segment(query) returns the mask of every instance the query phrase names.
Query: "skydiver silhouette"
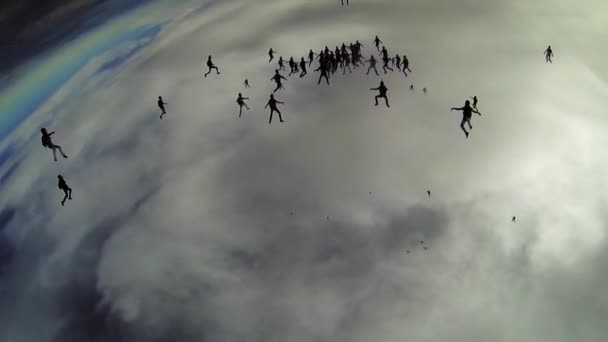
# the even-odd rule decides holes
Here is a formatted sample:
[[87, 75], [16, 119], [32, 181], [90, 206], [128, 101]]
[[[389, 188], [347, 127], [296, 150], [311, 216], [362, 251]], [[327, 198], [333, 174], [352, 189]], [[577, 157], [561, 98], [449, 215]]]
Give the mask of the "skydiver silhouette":
[[345, 53], [343, 56], [343, 63], [344, 61], [343, 68], [343, 76], [348, 68], [349, 73], [352, 73], [352, 71], [350, 67], [351, 61], [351, 57], [347, 54], [349, 53]]
[[282, 80], [287, 80], [284, 76], [280, 75], [279, 70], [277, 69], [275, 69], [275, 75], [270, 79], [276, 82], [276, 87], [273, 92], [273, 93], [279, 90], [280, 89], [284, 89], [283, 85], [282, 84]]
[[309, 61], [308, 65], [311, 66], [311, 65], [314, 60], [314, 56], [318, 54], [314, 53], [312, 49], [310, 49], [309, 52], [308, 57]]
[[278, 61], [279, 69], [280, 70], [285, 70], [283, 57], [281, 55]]
[[68, 157], [63, 151], [60, 145], [53, 144], [51, 136], [56, 133], [54, 131], [49, 133], [47, 132], [46, 128], [41, 128], [41, 142], [43, 147], [52, 149], [54, 161], [57, 161], [56, 152], [58, 149], [64, 158], [68, 158]]
[[285, 121], [282, 118], [281, 112], [277, 109], [277, 104], [283, 104], [283, 102], [279, 101], [274, 98], [273, 94], [271, 94], [269, 100], [264, 108], [266, 108], [270, 106], [270, 111], [271, 109], [269, 120], [269, 124], [271, 124], [273, 116], [273, 113], [276, 111], [279, 117], [281, 123]]
[[299, 76], [300, 78], [304, 77], [307, 73], [306, 65], [306, 61], [305, 61], [304, 57], [301, 57], [300, 65], [301, 73]]
[[515, 222], [516, 220], [516, 216], [513, 216], [512, 218], [512, 222]]
[[204, 75], [205, 78], [210, 74], [212, 69], [215, 69], [217, 74], [219, 75], [220, 73], [219, 68], [215, 66], [213, 62], [212, 61], [212, 57], [213, 56], [209, 55], [206, 64], [208, 68], [208, 72]]
[[274, 53], [276, 53], [271, 47], [268, 53], [269, 57], [269, 59], [268, 63], [270, 63], [274, 58]]
[[320, 74], [317, 85], [318, 84], [320, 84], [322, 78], [325, 78], [326, 80], [327, 85], [329, 85], [329, 72], [330, 72], [328, 63], [330, 62], [326, 61], [322, 61], [319, 67], [313, 71], [320, 71]]
[[455, 107], [451, 108], [451, 110], [459, 110], [463, 112], [463, 114], [460, 126], [463, 131], [465, 134], [466, 138], [468, 138], [469, 134], [464, 125], [467, 123], [469, 127], [469, 129], [472, 129], [472, 126], [470, 122], [472, 115], [473, 112], [481, 116], [481, 113], [480, 113], [475, 109], [470, 106], [470, 101], [466, 100], [464, 106], [459, 108]]
[[382, 42], [376, 34], [374, 41], [374, 43], [378, 51], [380, 51], [380, 47], [379, 47]]
[[414, 91], [414, 87], [412, 83], [409, 88], [411, 90], [409, 91]]
[[167, 103], [163, 101], [162, 97], [160, 96], [159, 95], [157, 102], [158, 107], [162, 110], [162, 113], [160, 115], [160, 119], [162, 120], [163, 115], [167, 114], [166, 111], [165, 107], [164, 107]]
[[427, 89], [425, 86], [423, 89], [423, 93], [426, 94], [427, 93]]
[[[344, 0], [341, 0], [341, 4], [343, 7], [344, 3]], [[346, 4], [348, 7], [349, 3], [349, 0], [346, 0]]]
[[430, 198], [431, 196], [431, 191], [429, 190], [427, 190], [427, 194]]
[[378, 99], [380, 98], [384, 98], [385, 100], [386, 106], [390, 108], [389, 101], [388, 102], [387, 92], [388, 90], [383, 81], [381, 80], [379, 87], [375, 88], [371, 88], [370, 90], [378, 90], [379, 92], [379, 94], [375, 96], [375, 106], [378, 106]]
[[66, 199], [72, 200], [72, 190], [67, 184], [65, 180], [62, 175], [58, 175], [58, 188], [63, 191], [65, 195], [62, 201], [61, 200], [61, 205], [64, 206]]
[[552, 63], [553, 52], [550, 45], [549, 45], [547, 49], [544, 52], [546, 58], [546, 62]]
[[394, 58], [394, 62], [396, 67], [397, 67], [397, 70], [400, 70], [401, 64], [401, 58], [397, 53]]
[[250, 88], [249, 82], [248, 79], [245, 79], [244, 84], [245, 88]]
[[472, 101], [473, 99], [473, 103], [472, 105], [474, 109], [477, 109], [478, 100], [476, 96], [471, 97]]
[[409, 61], [406, 55], [403, 55], [402, 64], [402, 71], [407, 78], [408, 74], [407, 75], [406, 70], [410, 72], [412, 71], [409, 68]]
[[369, 67], [366, 74], [367, 76], [372, 68], [378, 77], [379, 76], [378, 72], [376, 68], [376, 65], [377, 61], [376, 61], [374, 56], [372, 55], [369, 60], [365, 61], [364, 64], [367, 63], [369, 63]]
[[295, 73], [299, 72], [298, 67], [298, 63], [295, 62], [292, 56], [289, 61], [290, 71], [290, 72], [288, 76], [290, 76]]
[[241, 117], [242, 113], [242, 108], [244, 107], [248, 110], [250, 109], [244, 101], [250, 99], [247, 97], [242, 97], [242, 94], [240, 93], [239, 92], [236, 102], [239, 106], [239, 118]]

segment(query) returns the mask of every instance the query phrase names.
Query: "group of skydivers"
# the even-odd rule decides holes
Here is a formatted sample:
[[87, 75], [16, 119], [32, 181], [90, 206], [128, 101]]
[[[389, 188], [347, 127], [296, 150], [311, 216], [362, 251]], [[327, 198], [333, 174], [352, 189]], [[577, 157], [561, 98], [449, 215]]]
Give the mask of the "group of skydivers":
[[[289, 76], [299, 73], [300, 79], [307, 74], [307, 67], [310, 67], [316, 58], [320, 65], [313, 71], [319, 71], [320, 75], [317, 84], [320, 84], [323, 78], [329, 86], [329, 79], [339, 68], [343, 70], [343, 76], [347, 70], [352, 73], [351, 64], [355, 70], [361, 65], [369, 63], [366, 75], [372, 70], [379, 76], [376, 66], [377, 61], [373, 55], [367, 61], [362, 57], [361, 50], [363, 46], [358, 40], [354, 43], [350, 43], [347, 47], [343, 42], [340, 47], [336, 46], [334, 51], [330, 50], [327, 46], [318, 53], [309, 50], [307, 61], [303, 56], [297, 63], [292, 56], [288, 62], [290, 69]], [[394, 71], [393, 66], [407, 77], [407, 71], [411, 72], [406, 54], [401, 58], [398, 54], [391, 59], [385, 46], [380, 49], [381, 40], [376, 36], [373, 42], [381, 57], [384, 74], [389, 70]], [[282, 102], [274, 98], [274, 93], [284, 88], [282, 82], [288, 79], [279, 73], [285, 69], [284, 60], [282, 56], [278, 58], [278, 67], [270, 80], [275, 82], [276, 86], [264, 108], [270, 107], [269, 125], [272, 121], [274, 111], [278, 114], [280, 122], [284, 122], [281, 113], [277, 107]], [[471, 121], [472, 113], [481, 114], [477, 109], [478, 100], [476, 96], [472, 96], [473, 104], [466, 100], [464, 106], [451, 108], [452, 111], [457, 110], [463, 113], [460, 127], [468, 139], [469, 133], [465, 127], [465, 123], [472, 129]], [[51, 137], [55, 132], [48, 132], [46, 128], [41, 128], [41, 138], [42, 146], [52, 150], [54, 161], [58, 160], [56, 154], [58, 150], [64, 158], [68, 158], [60, 146], [54, 143]], [[63, 207], [66, 200], [72, 200], [72, 190], [67, 184], [62, 175], [58, 175], [58, 188], [64, 192], [64, 197], [61, 202]], [[377, 99], [384, 98], [387, 107], [390, 107], [387, 95], [388, 89], [381, 79], [380, 86], [370, 89], [380, 92], [375, 97], [375, 106], [379, 105]], [[222, 74], [212, 60], [212, 56], [208, 56], [207, 62], [208, 72], [204, 74], [205, 79], [214, 69], [217, 75]], [[241, 117], [243, 107], [250, 110], [245, 102], [248, 98], [239, 93], [236, 102], [239, 106], [239, 117]], [[157, 103], [161, 110], [160, 119], [167, 114], [163, 98], [159, 95]], [[547, 63], [552, 63], [553, 52], [550, 45], [544, 52]], [[275, 51], [271, 48], [268, 53], [269, 57], [269, 63], [274, 60]], [[250, 88], [249, 82], [247, 78], [243, 83], [246, 88]], [[414, 92], [414, 87], [410, 84], [410, 90]], [[423, 87], [423, 93], [427, 94], [427, 89]], [[431, 197], [431, 192], [427, 189], [427, 195]], [[512, 216], [512, 221], [515, 222], [516, 217]]]

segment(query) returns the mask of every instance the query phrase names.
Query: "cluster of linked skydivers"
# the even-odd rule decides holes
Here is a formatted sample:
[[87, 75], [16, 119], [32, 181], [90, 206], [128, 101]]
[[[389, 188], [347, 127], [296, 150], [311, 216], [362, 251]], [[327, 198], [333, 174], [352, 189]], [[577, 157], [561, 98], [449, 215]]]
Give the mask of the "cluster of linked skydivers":
[[[362, 65], [369, 64], [366, 75], [372, 70], [379, 76], [378, 70], [376, 69], [377, 61], [373, 54], [369, 59], [364, 59], [361, 53], [362, 45], [358, 40], [348, 45], [344, 44], [332, 51], [327, 46], [317, 54], [311, 49], [308, 54], [308, 59], [301, 57], [299, 63], [291, 56], [288, 62], [290, 69], [289, 76], [299, 73], [299, 77], [303, 78], [307, 73], [307, 67], [311, 66], [316, 58], [319, 66], [314, 70], [320, 73], [317, 85], [324, 79], [328, 86], [330, 77], [335, 74], [338, 69], [342, 69], [343, 76], [347, 70], [352, 73], [351, 65], [355, 70]], [[393, 66], [407, 78], [409, 72], [411, 73], [409, 60], [405, 54], [401, 57], [397, 54], [391, 58], [385, 46], [379, 47], [382, 42], [377, 35], [373, 42], [379, 53], [382, 63], [382, 69], [386, 75], [387, 70], [394, 71]], [[278, 59], [278, 67], [270, 80], [275, 82], [276, 86], [264, 108], [270, 107], [269, 125], [272, 121], [274, 111], [278, 115], [280, 122], [284, 122], [282, 115], [276, 104], [284, 104], [274, 97], [274, 93], [284, 88], [282, 82], [288, 79], [279, 73], [285, 69], [285, 61], [281, 55]], [[467, 139], [470, 132], [466, 130], [465, 123], [472, 130], [471, 122], [472, 112], [481, 115], [477, 108], [478, 100], [476, 96], [472, 96], [473, 104], [466, 100], [463, 107], [452, 107], [451, 110], [463, 111], [460, 126]], [[50, 137], [56, 132], [48, 132], [46, 128], [42, 128], [42, 146], [52, 150], [54, 160], [58, 161], [56, 153], [58, 150], [64, 158], [68, 158], [60, 146], [54, 143]], [[58, 188], [63, 191], [65, 196], [61, 202], [63, 207], [66, 200], [72, 200], [72, 190], [67, 184], [62, 175], [58, 175]], [[387, 94], [389, 90], [381, 79], [380, 85], [369, 90], [377, 90], [379, 94], [375, 98], [375, 106], [378, 106], [378, 100], [384, 98], [387, 107], [390, 107]], [[217, 75], [221, 74], [220, 69], [212, 62], [212, 56], [208, 56], [207, 63], [208, 71], [204, 75], [205, 79], [214, 69]], [[243, 108], [250, 109], [245, 102], [248, 98], [239, 93], [236, 100], [239, 107], [239, 117], [241, 117]], [[160, 120], [167, 112], [165, 106], [167, 104], [160, 95], [156, 104], [161, 109]], [[546, 62], [551, 63], [553, 54], [551, 46], [544, 51]], [[271, 48], [268, 53], [269, 57], [268, 63], [272, 62], [275, 58], [276, 51]], [[250, 88], [249, 82], [246, 78], [243, 83], [245, 88]], [[414, 87], [411, 83], [409, 90], [414, 92]], [[431, 192], [427, 189], [427, 195], [431, 197]], [[515, 222], [517, 217], [513, 216], [511, 221]], [[423, 93], [427, 94], [427, 89], [423, 88]]]

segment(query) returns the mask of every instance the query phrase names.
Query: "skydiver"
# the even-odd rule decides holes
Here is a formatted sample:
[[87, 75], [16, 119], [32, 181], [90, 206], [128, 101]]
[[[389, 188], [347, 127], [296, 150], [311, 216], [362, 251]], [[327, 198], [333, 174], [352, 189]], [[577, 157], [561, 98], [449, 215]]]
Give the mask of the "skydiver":
[[160, 96], [159, 95], [157, 102], [158, 107], [162, 110], [162, 113], [160, 115], [160, 119], [162, 120], [163, 115], [167, 114], [164, 105], [168, 104], [167, 103], [163, 101], [162, 97]]
[[409, 88], [411, 90], [409, 91], [414, 91], [414, 87], [412, 83]]
[[[344, 0], [341, 0], [341, 4], [343, 7], [344, 3]], [[346, 0], [347, 7], [349, 4], [349, 0]]]
[[515, 222], [516, 220], [516, 216], [513, 216], [512, 218], [512, 222]]
[[205, 78], [210, 74], [212, 69], [215, 69], [217, 74], [219, 75], [220, 73], [219, 68], [216, 67], [212, 61], [212, 57], [210, 54], [206, 63], [208, 67], [208, 71], [204, 76]]
[[547, 49], [544, 52], [546, 58], [546, 62], [552, 63], [551, 57], [552, 59], [553, 55], [553, 52], [550, 45], [549, 45]]
[[400, 70], [401, 62], [401, 58], [397, 53], [394, 58], [394, 63], [397, 68], [397, 70]]
[[311, 48], [309, 51], [308, 57], [309, 61], [308, 65], [311, 66], [312, 62], [314, 61], [314, 57], [316, 54], [316, 52], [315, 54]]
[[427, 194], [430, 198], [431, 196], [431, 191], [429, 190], [427, 190]]
[[269, 59], [268, 63], [269, 63], [273, 60], [274, 56], [274, 53], [276, 53], [271, 47], [268, 53], [269, 55]]
[[364, 64], [367, 63], [369, 63], [369, 67], [366, 74], [367, 76], [372, 68], [374, 68], [373, 69], [378, 77], [379, 75], [377, 69], [376, 70], [376, 65], [377, 61], [376, 61], [374, 56], [372, 55], [369, 60], [365, 61]]
[[250, 88], [249, 82], [248, 79], [245, 79], [244, 84], [245, 88]]
[[69, 157], [65, 154], [60, 146], [53, 143], [52, 140], [51, 136], [56, 133], [54, 131], [49, 133], [47, 132], [46, 128], [41, 128], [41, 135], [42, 133], [41, 139], [42, 145], [43, 147], [52, 149], [53, 153], [54, 161], [57, 161], [56, 152], [56, 150], [59, 150], [61, 154], [64, 158], [68, 158]]
[[304, 77], [307, 73], [306, 65], [306, 61], [305, 61], [304, 57], [301, 57], [300, 65], [301, 73], [299, 76], [300, 78]]
[[344, 63], [343, 68], [343, 76], [348, 68], [349, 73], [352, 73], [352, 71], [350, 67], [351, 62], [351, 58], [346, 52], [343, 56]]
[[276, 87], [273, 92], [273, 93], [279, 90], [280, 89], [284, 89], [283, 85], [282, 84], [282, 80], [287, 80], [284, 76], [280, 75], [279, 70], [277, 69], [275, 69], [275, 75], [270, 79], [276, 82]]
[[473, 103], [472, 105], [474, 109], [477, 109], [477, 106], [478, 100], [476, 96], [471, 97], [472, 101], [473, 99]]
[[374, 41], [374, 43], [378, 51], [380, 51], [380, 50], [379, 46], [382, 42], [376, 34]]
[[379, 87], [375, 88], [371, 88], [370, 90], [378, 90], [379, 92], [379, 94], [375, 96], [375, 106], [378, 106], [378, 99], [380, 98], [384, 98], [385, 100], [386, 106], [390, 108], [389, 101], [388, 102], [387, 92], [388, 90], [383, 81], [381, 80]]
[[281, 112], [277, 109], [277, 104], [282, 104], [284, 103], [279, 101], [274, 98], [273, 94], [271, 94], [269, 100], [264, 108], [267, 108], [269, 105], [271, 110], [269, 120], [269, 124], [271, 124], [273, 116], [273, 113], [276, 111], [279, 117], [281, 123], [285, 121], [282, 118]]
[[463, 112], [463, 115], [460, 126], [463, 131], [465, 134], [466, 138], [468, 138], [469, 134], [465, 127], [465, 123], [468, 123], [469, 129], [472, 129], [472, 126], [470, 122], [472, 115], [473, 112], [481, 116], [481, 112], [480, 114], [476, 109], [473, 109], [470, 105], [470, 101], [466, 100], [464, 106], [459, 108], [455, 107], [451, 108], [451, 110], [459, 110]]
[[328, 63], [330, 62], [326, 61], [322, 61], [319, 67], [313, 71], [320, 71], [320, 74], [317, 85], [318, 84], [320, 84], [322, 78], [325, 78], [326, 80], [327, 85], [329, 85], [329, 72], [330, 72]]
[[61, 205], [64, 206], [66, 199], [72, 200], [72, 190], [67, 184], [65, 180], [62, 175], [58, 175], [58, 188], [63, 191], [65, 195], [62, 201], [61, 200]]
[[390, 62], [390, 58], [389, 60], [388, 55], [383, 55], [382, 59], [383, 63], [383, 70], [385, 75], [387, 73], [386, 69], [388, 69], [392, 71], [395, 71], [387, 64]]
[[236, 101], [239, 106], [239, 118], [241, 117], [242, 113], [242, 108], [244, 107], [248, 110], [250, 109], [244, 101], [250, 99], [247, 97], [242, 97], [242, 95], [243, 94], [239, 93]]
[[280, 70], [285, 70], [283, 57], [281, 55], [278, 61], [279, 69]]
[[425, 86], [423, 89], [423, 93], [426, 94], [427, 93], [427, 89]]
[[406, 70], [410, 72], [412, 71], [409, 68], [409, 61], [406, 55], [403, 55], [402, 66], [402, 71], [406, 77], [408, 76], [406, 72]]

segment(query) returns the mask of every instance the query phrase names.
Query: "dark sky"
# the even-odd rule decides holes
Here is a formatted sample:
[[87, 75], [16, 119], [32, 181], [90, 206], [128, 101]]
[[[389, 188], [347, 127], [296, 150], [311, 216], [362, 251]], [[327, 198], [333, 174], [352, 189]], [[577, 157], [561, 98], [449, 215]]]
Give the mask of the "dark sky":
[[15, 0], [0, 4], [0, 49], [2, 53], [0, 59], [0, 70], [3, 74], [16, 67], [22, 63], [62, 42], [73, 38], [82, 33], [83, 29], [103, 23], [107, 18], [128, 8], [146, 2], [145, 0], [18, 0]]

